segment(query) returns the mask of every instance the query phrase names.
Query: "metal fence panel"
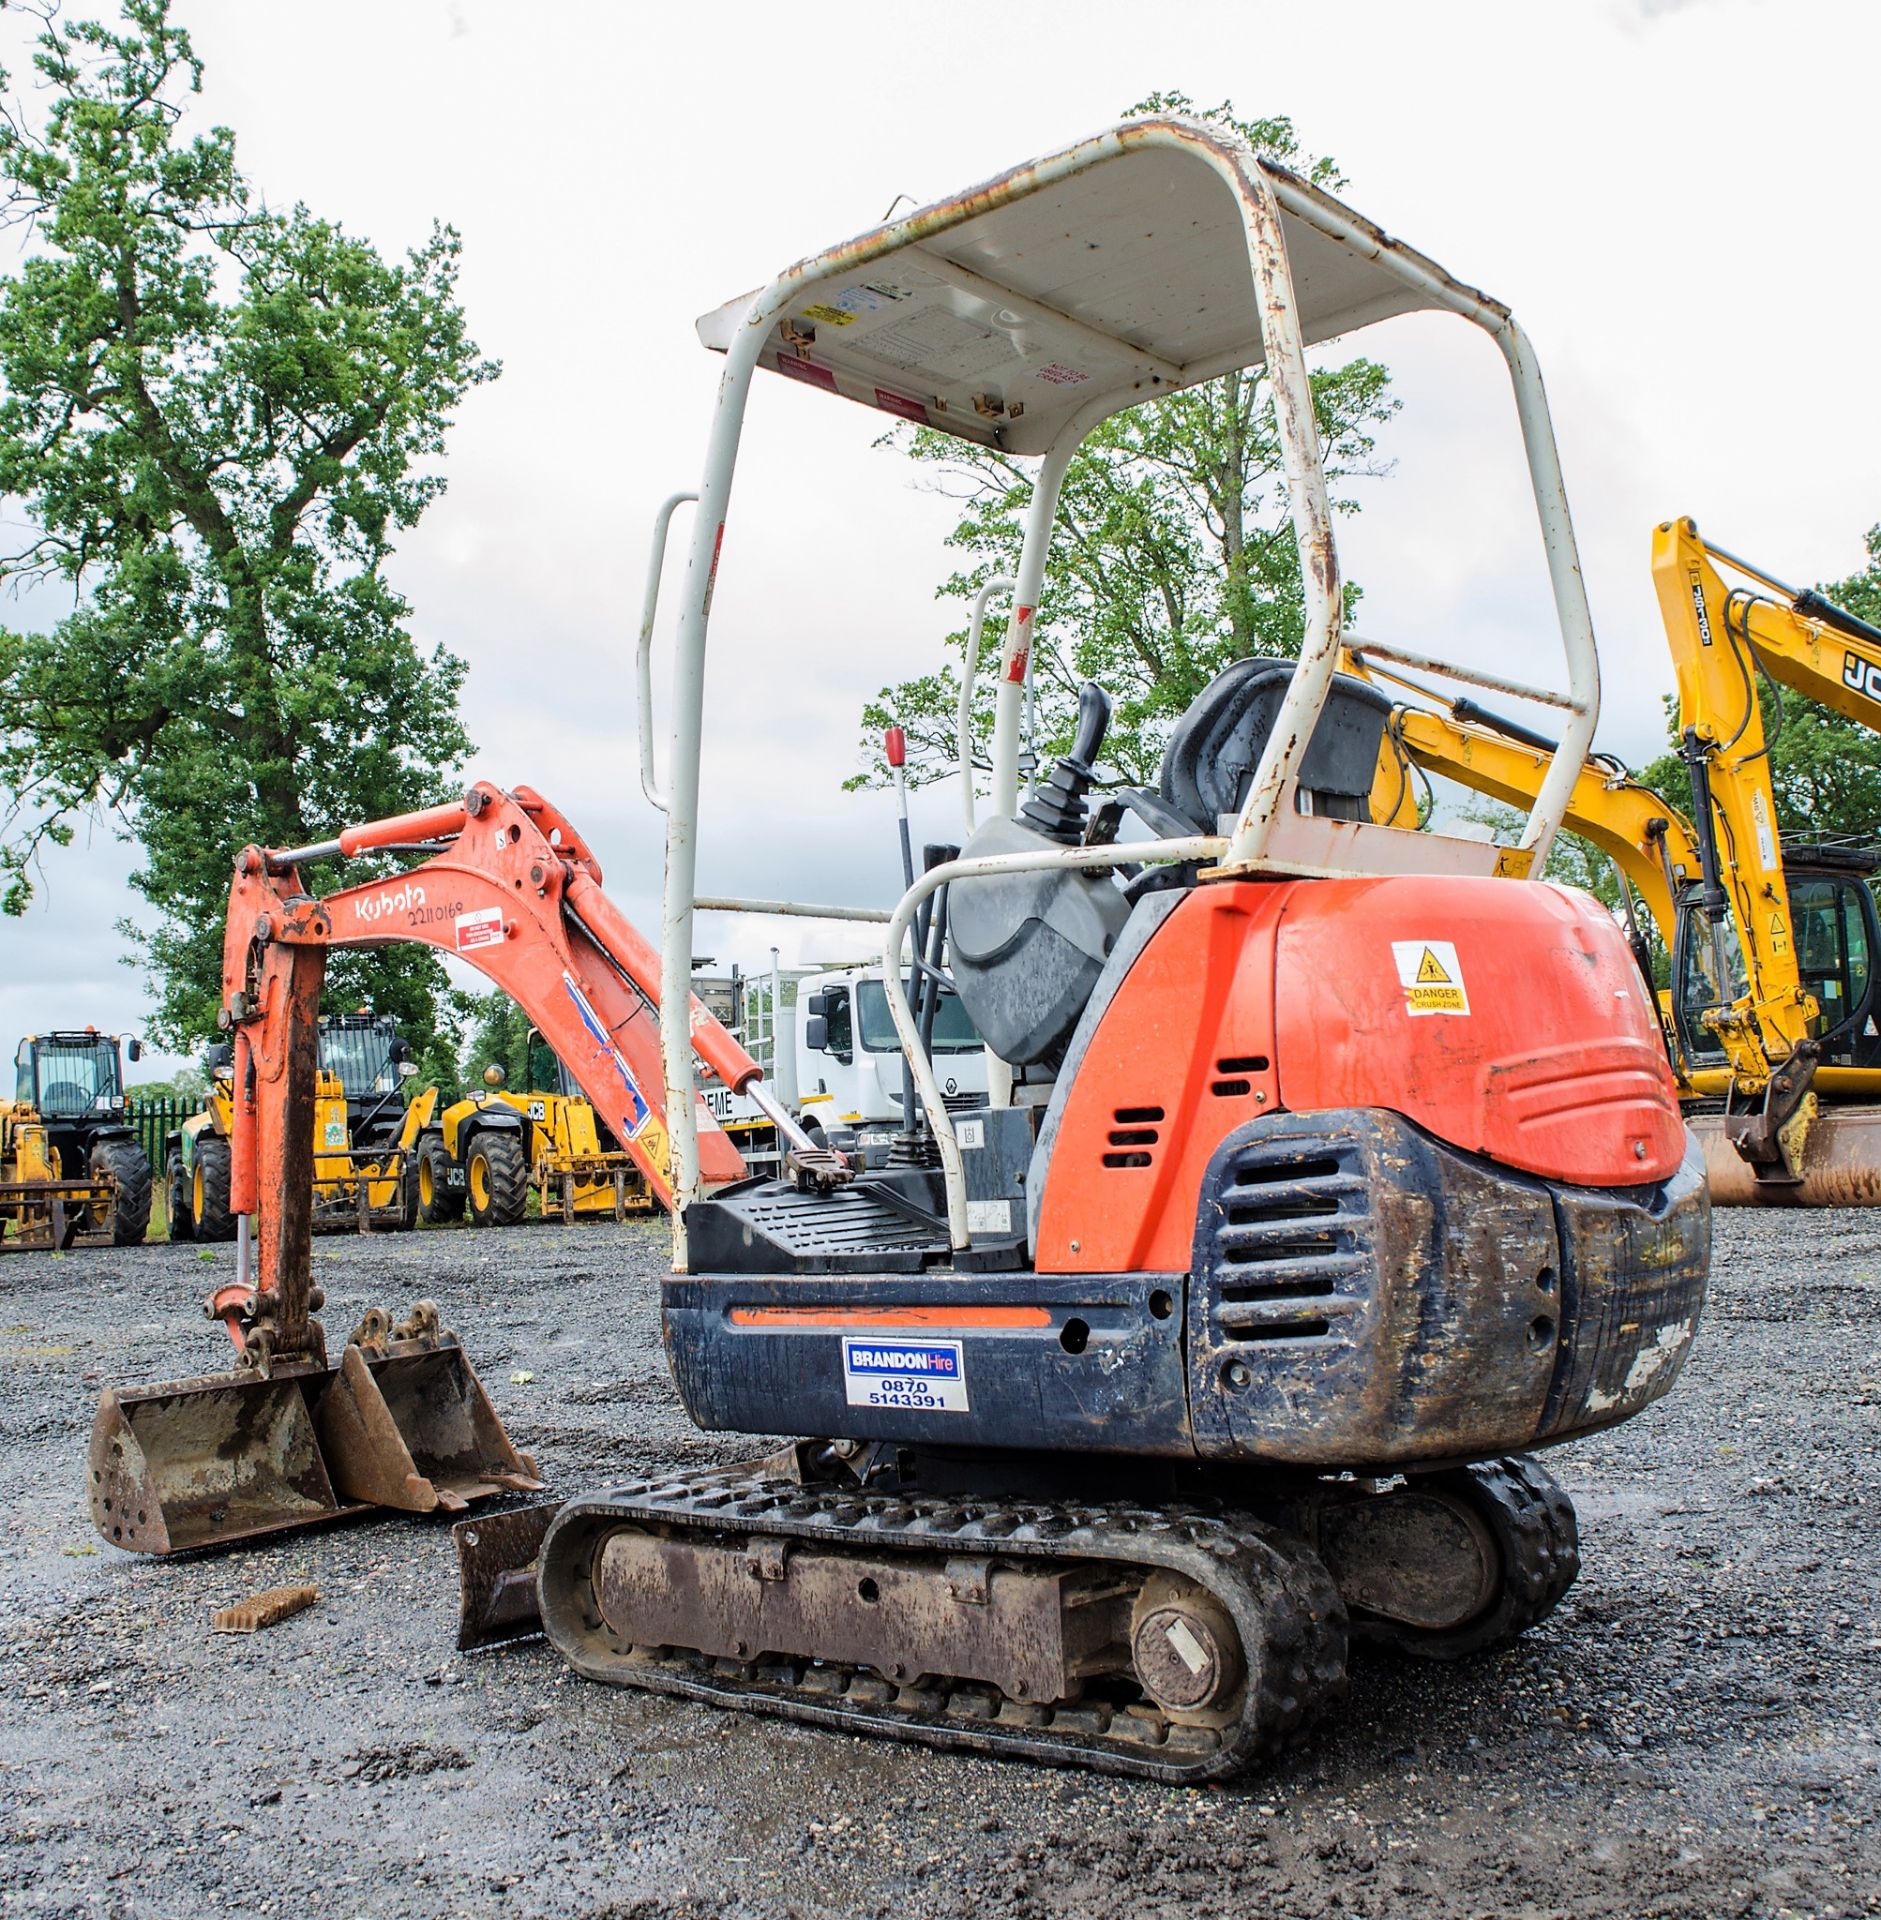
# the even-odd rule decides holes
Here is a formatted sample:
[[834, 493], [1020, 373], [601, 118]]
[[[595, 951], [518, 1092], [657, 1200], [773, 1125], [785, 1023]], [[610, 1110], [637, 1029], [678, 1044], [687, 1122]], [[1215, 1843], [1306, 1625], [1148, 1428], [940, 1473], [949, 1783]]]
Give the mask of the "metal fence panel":
[[187, 1120], [203, 1110], [206, 1104], [202, 1099], [171, 1095], [161, 1095], [132, 1099], [129, 1110], [130, 1123], [154, 1170], [161, 1176], [165, 1155], [167, 1137]]

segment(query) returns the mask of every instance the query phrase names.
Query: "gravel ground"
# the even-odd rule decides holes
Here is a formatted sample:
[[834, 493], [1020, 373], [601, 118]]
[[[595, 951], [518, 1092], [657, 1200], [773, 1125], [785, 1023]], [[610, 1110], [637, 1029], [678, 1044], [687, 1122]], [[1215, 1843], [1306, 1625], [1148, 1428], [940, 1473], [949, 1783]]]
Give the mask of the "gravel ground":
[[[83, 1455], [99, 1384], [181, 1376], [221, 1363], [196, 1302], [233, 1259], [186, 1247], [13, 1256], [0, 1264], [0, 1912], [123, 1915], [748, 1915], [1547, 1916], [1881, 1915], [1881, 1465], [1881, 1215], [1722, 1214], [1711, 1308], [1680, 1387], [1645, 1418], [1549, 1458], [1581, 1512], [1585, 1571], [1559, 1612], [1515, 1648], [1447, 1669], [1360, 1657], [1349, 1700], [1303, 1754], [1224, 1789], [1178, 1791], [824, 1734], [576, 1681], [541, 1643], [468, 1659], [453, 1654], [456, 1573], [446, 1527], [413, 1519], [356, 1522], [228, 1555], [145, 1563], [96, 1542], [81, 1493]], [[565, 1493], [657, 1463], [742, 1458], [750, 1444], [692, 1432], [667, 1387], [655, 1305], [663, 1229], [604, 1225], [318, 1242], [315, 1266], [338, 1330], [368, 1301], [439, 1297], [515, 1436]], [[318, 1607], [252, 1640], [210, 1637], [208, 1611], [266, 1585], [317, 1583]]]

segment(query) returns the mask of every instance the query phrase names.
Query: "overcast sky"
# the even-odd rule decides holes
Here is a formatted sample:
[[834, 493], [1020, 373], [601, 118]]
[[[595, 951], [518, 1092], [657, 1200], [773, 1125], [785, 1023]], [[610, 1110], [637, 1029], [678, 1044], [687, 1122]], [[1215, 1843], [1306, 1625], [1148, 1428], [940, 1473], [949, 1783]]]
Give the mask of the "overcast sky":
[[[448, 491], [394, 561], [422, 643], [444, 642], [470, 663], [464, 706], [478, 776], [540, 787], [585, 830], [626, 913], [656, 930], [662, 836], [637, 787], [632, 651], [651, 513], [668, 491], [696, 484], [719, 363], [696, 344], [693, 318], [797, 258], [873, 224], [900, 194], [922, 203], [1095, 130], [1155, 87], [1294, 119], [1306, 147], [1338, 158], [1350, 203], [1515, 309], [1546, 375], [1600, 638], [1606, 691], [1599, 743], [1636, 761], [1658, 752], [1669, 669], [1646, 566], [1651, 526], [1674, 513], [1795, 582], [1848, 574], [1881, 510], [1876, 434], [1873, 83], [1881, 64], [1881, 9], [1721, 0], [1458, 4], [1034, 4], [1013, 0], [839, 10], [464, 0], [176, 0], [207, 67], [201, 117], [233, 126], [251, 180], [398, 251], [446, 218], [465, 236], [461, 292], [476, 338], [507, 372], [467, 401], [451, 438]], [[886, 904], [899, 889], [892, 810], [885, 798], [845, 796], [865, 694], [936, 663], [954, 609], [935, 600], [951, 513], [875, 441], [880, 416], [762, 375], [748, 421], [712, 628], [700, 890]], [[1559, 651], [1506, 378], [1489, 340], [1454, 318], [1393, 320], [1352, 340], [1391, 367], [1404, 409], [1380, 448], [1396, 465], [1340, 530], [1344, 570], [1365, 588], [1365, 633], [1555, 679]], [[138, 1029], [148, 1004], [113, 924], [138, 904], [123, 884], [132, 856], [100, 834], [55, 857], [29, 918], [0, 924], [0, 1039], [54, 1023]], [[860, 954], [856, 931], [771, 931], [705, 918], [699, 947], [722, 958]], [[917, 832], [952, 833], [958, 799], [943, 787], [918, 803]], [[0, 62], [24, 68], [23, 22], [0, 12]]]

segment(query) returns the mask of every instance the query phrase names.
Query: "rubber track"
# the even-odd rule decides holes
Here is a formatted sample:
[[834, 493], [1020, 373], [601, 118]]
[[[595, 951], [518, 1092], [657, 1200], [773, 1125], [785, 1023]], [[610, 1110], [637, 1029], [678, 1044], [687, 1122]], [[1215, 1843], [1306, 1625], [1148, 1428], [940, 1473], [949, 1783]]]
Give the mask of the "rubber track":
[[[1346, 1617], [1332, 1578], [1304, 1544], [1245, 1515], [1219, 1516], [1182, 1508], [1014, 1505], [818, 1488], [732, 1471], [691, 1478], [644, 1481], [571, 1502], [560, 1511], [542, 1545], [539, 1589], [546, 1632], [564, 1658], [584, 1676], [839, 1729], [1183, 1784], [1223, 1778], [1297, 1743], [1345, 1688]], [[1246, 1648], [1267, 1650], [1235, 1721], [1223, 1729], [1179, 1725], [1147, 1701], [1122, 1708], [1091, 1700], [1054, 1708], [1010, 1699], [983, 1681], [898, 1687], [868, 1668], [794, 1658], [742, 1663], [677, 1649], [630, 1648], [602, 1623], [589, 1581], [596, 1547], [622, 1523], [649, 1523], [732, 1538], [769, 1534], [850, 1551], [914, 1549], [926, 1555], [994, 1555], [1006, 1560], [1093, 1560], [1175, 1570], [1205, 1586], [1228, 1606]]]

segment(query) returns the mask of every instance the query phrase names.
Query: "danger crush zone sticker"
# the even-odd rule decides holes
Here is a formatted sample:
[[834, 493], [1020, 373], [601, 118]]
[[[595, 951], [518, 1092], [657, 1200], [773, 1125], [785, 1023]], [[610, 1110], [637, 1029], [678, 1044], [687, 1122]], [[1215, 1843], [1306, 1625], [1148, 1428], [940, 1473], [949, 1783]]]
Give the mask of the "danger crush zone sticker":
[[1466, 985], [1454, 944], [1444, 940], [1408, 940], [1391, 942], [1397, 975], [1404, 994], [1406, 1009], [1411, 1016], [1468, 1015], [1470, 1011]]

